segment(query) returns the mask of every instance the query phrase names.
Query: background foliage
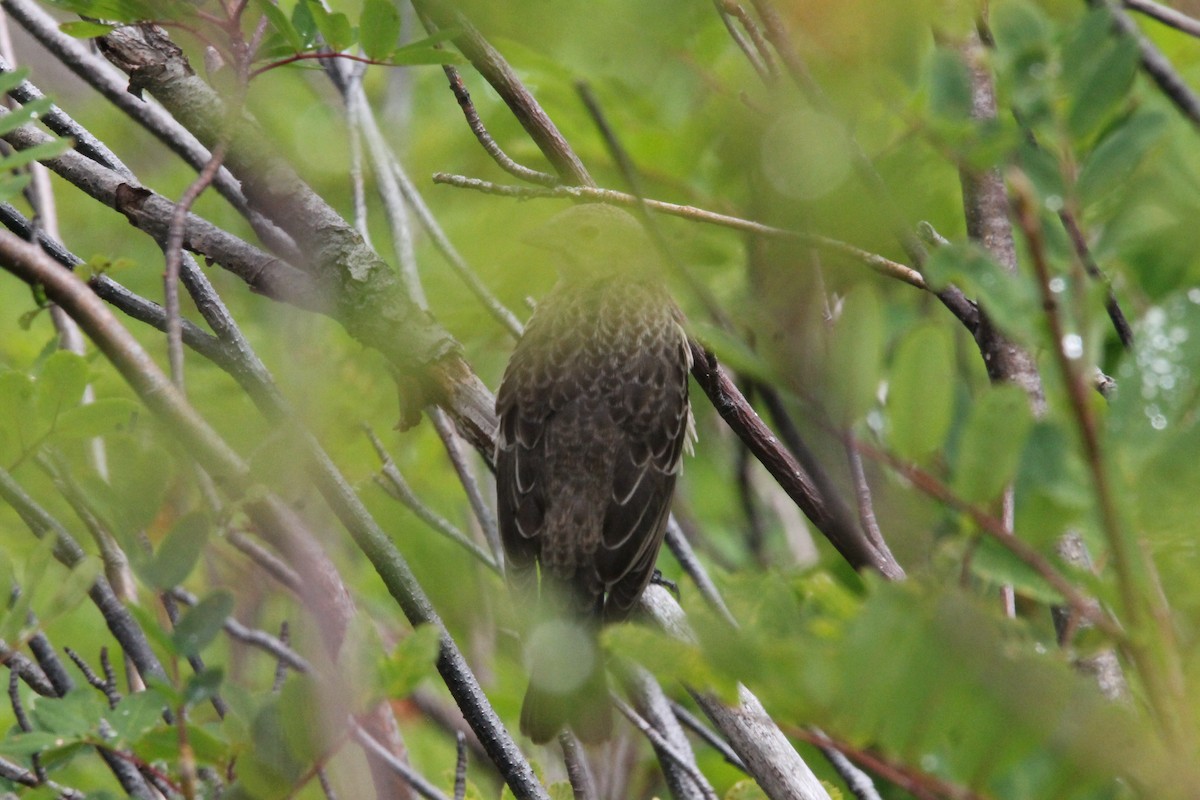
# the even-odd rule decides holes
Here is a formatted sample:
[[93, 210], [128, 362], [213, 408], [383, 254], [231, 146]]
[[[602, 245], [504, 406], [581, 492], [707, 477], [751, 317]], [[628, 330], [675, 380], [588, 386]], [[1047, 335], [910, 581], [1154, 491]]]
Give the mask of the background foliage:
[[[885, 797], [1189, 797], [1197, 780], [1197, 589], [1194, 492], [1199, 481], [1200, 269], [1199, 121], [1143, 67], [1147, 44], [1158, 49], [1183, 85], [1200, 85], [1195, 38], [1141, 16], [1142, 42], [1119, 31], [1108, 3], [998, 1], [981, 13], [972, 3], [662, 3], [466, 2], [455, 7], [504, 55], [600, 186], [750, 219], [800, 237], [656, 215], [667, 252], [687, 269], [673, 287], [696, 336], [736, 373], [740, 387], [777, 430], [792, 424], [850, 508], [869, 507], [907, 579], [852, 569], [695, 389], [700, 442], [677, 491], [675, 513], [739, 626], [730, 627], [671, 555], [661, 557], [696, 637], [682, 642], [645, 623], [610, 631], [610, 648], [652, 669], [671, 698], [699, 714], [686, 685], [735, 701], [739, 683], [752, 690], [834, 797], [857, 792], [813, 743], [849, 754]], [[344, 718], [389, 700], [413, 768], [453, 795], [455, 742], [432, 709], [453, 707], [435, 665], [437, 630], [408, 625], [376, 572], [314, 489], [298, 429], [268, 417], [221, 367], [189, 351], [186, 399], [249, 464], [251, 479], [235, 493], [215, 492], [177, 432], [148, 410], [101, 352], [65, 352], [43, 297], [7, 273], [0, 282], [0, 473], [84, 544], [89, 556], [64, 567], [17, 503], [0, 505], [4, 654], [67, 646], [98, 671], [103, 648], [115, 671], [113, 706], [70, 665], [77, 689], [56, 698], [15, 682], [0, 757], [37, 775], [31, 788], [6, 771], [5, 788], [23, 796], [128, 793], [98, 753], [122, 753], [172, 795], [321, 796], [321, 776], [337, 794], [373, 791]], [[355, 220], [347, 109], [316, 56], [323, 44], [372, 60], [361, 81], [388, 141], [463, 259], [518, 318], [554, 281], [555, 268], [521, 240], [566, 201], [516, 200], [430, 182], [435, 172], [516, 184], [474, 140], [438, 64], [458, 64], [488, 132], [518, 163], [551, 170], [534, 140], [455, 46], [464, 28], [428, 32], [407, 3], [258, 0], [241, 9], [240, 36], [262, 31], [243, 101], [270, 141], [334, 209]], [[524, 680], [514, 611], [497, 576], [385, 491], [373, 430], [423, 506], [483, 544], [480, 524], [431, 421], [396, 431], [397, 395], [422, 401], [420, 374], [404, 374], [336, 321], [251, 293], [232, 273], [203, 267], [290, 405], [404, 556], [504, 722], [515, 727]], [[323, 645], [321, 625], [242, 542], [260, 532], [249, 506], [275, 495], [316, 535], [357, 604], [336, 660]], [[56, 212], [34, 202], [86, 268], [161, 302], [163, 250], [114, 213], [55, 176]], [[19, 55], [34, 83], [117, 153], [145, 187], [178, 199], [196, 176], [160, 143], [33, 47]], [[424, 230], [413, 251], [430, 310], [488, 386], [497, 385], [513, 337], [466, 289]], [[127, 21], [158, 20], [204, 75], [205, 44], [224, 50], [235, 37], [209, 23], [240, 4], [63, 0], [50, 4], [73, 36], [98, 36]], [[112, 553], [125, 553], [134, 577], [122, 596], [166, 669], [142, 690], [86, 593], [101, 572], [120, 583]], [[646, 797], [684, 791], [663, 779], [652, 747], [631, 728], [590, 760], [607, 797]], [[951, 286], [977, 302], [1004, 341], [1032, 355], [1032, 374], [989, 374], [986, 335], [968, 329], [936, 296]], [[275, 634], [283, 623], [313, 671], [276, 681], [276, 658], [220, 633], [226, 618]], [[1003, 177], [1002, 205], [974, 210], [1015, 234], [1015, 265], [992, 240], [968, 236], [972, 176]], [[697, 765], [720, 797], [761, 797], [745, 775], [697, 739]], [[385, 260], [406, 247], [382, 201], [369, 193], [362, 225]], [[919, 270], [925, 291], [810, 237], [816, 234]], [[255, 242], [247, 221], [209, 189], [193, 209], [216, 225]], [[467, 796], [498, 796], [501, 783], [487, 758], [471, 751]], [[580, 95], [589, 90], [638, 176], [633, 187]], [[527, 751], [555, 792], [569, 793], [557, 747]], [[228, 100], [240, 93], [236, 52], [205, 76]], [[165, 366], [163, 334], [124, 316], [125, 327]], [[178, 585], [200, 598], [172, 624], [160, 597]], [[1111, 292], [1135, 334], [1126, 347], [1105, 310]], [[787, 39], [740, 50], [726, 24], [746, 39], [781, 30]], [[979, 81], [994, 84], [997, 114], [979, 114]], [[0, 120], [0, 136], [29, 121], [30, 105]], [[28, 215], [28, 198], [11, 179], [0, 190]], [[470, 472], [487, 487], [488, 470], [475, 458]], [[104, 563], [94, 531], [111, 533]], [[17, 171], [30, 157], [15, 153], [2, 165]], [[183, 317], [206, 324], [185, 297]]]

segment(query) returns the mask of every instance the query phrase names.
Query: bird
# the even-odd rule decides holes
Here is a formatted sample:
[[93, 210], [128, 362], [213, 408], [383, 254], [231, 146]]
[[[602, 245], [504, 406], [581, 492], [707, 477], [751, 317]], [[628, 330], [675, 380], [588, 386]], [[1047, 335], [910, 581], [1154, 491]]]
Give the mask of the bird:
[[507, 364], [495, 403], [499, 422], [496, 451], [497, 513], [510, 584], [536, 611], [524, 645], [530, 681], [521, 709], [520, 730], [535, 743], [546, 743], [567, 725], [583, 742], [600, 742], [612, 736], [612, 710], [599, 634], [602, 624], [628, 619], [654, 573], [685, 448], [689, 450], [695, 435], [688, 395], [691, 354], [682, 314], [668, 292], [661, 259], [643, 225], [628, 212], [606, 204], [577, 205], [554, 216], [528, 239], [556, 259], [560, 280], [537, 305]]

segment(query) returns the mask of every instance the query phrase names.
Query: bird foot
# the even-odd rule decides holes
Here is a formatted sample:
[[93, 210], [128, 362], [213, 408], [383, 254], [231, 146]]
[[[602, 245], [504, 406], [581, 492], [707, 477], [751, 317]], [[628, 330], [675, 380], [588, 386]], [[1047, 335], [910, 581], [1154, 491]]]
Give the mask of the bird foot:
[[681, 600], [679, 588], [676, 583], [665, 578], [659, 569], [655, 569], [650, 580], [650, 584], [662, 586], [673, 595], [677, 601]]

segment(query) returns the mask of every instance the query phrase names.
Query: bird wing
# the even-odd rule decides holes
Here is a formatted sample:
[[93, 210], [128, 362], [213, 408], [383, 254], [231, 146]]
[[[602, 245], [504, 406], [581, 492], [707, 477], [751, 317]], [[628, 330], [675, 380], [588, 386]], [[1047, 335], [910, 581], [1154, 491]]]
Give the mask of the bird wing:
[[619, 391], [610, 395], [610, 409], [615, 422], [624, 434], [614, 452], [612, 488], [604, 519], [601, 547], [596, 556], [596, 568], [602, 582], [610, 588], [605, 615], [616, 619], [628, 614], [651, 578], [669, 513], [670, 503], [690, 425], [687, 376], [690, 353], [682, 329], [672, 325], [672, 336], [650, 338], [651, 346], [642, 346], [620, 365]]
[[532, 571], [539, 549], [537, 537], [543, 528], [546, 508], [545, 487], [540, 479], [544, 462], [544, 422], [550, 411], [549, 404], [532, 404], [518, 401], [528, 392], [522, 390], [528, 381], [530, 364], [521, 362], [515, 354], [497, 396], [497, 411], [499, 418], [496, 453], [497, 507], [500, 532], [512, 578]]

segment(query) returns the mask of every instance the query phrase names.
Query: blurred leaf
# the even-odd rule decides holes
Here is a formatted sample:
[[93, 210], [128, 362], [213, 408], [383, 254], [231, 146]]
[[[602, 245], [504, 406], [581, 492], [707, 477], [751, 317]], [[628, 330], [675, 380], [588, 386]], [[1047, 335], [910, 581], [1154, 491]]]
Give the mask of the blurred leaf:
[[163, 508], [168, 487], [172, 480], [174, 459], [166, 450], [125, 432], [106, 437], [107, 447], [108, 476], [107, 481], [94, 474], [77, 476], [89, 505], [102, 519], [129, 554], [142, 552], [141, 546], [133, 534], [150, 526]]
[[396, 50], [401, 30], [401, 17], [393, 0], [364, 0], [360, 26], [360, 44], [367, 58], [379, 61], [385, 60]]
[[224, 679], [224, 671], [220, 668], [207, 668], [201, 672], [192, 674], [189, 678], [183, 692], [184, 701], [188, 705], [193, 707], [208, 700], [217, 694]]
[[55, 435], [58, 439], [87, 438], [105, 435], [117, 431], [129, 429], [131, 420], [141, 411], [141, 406], [136, 402], [123, 398], [108, 397], [69, 409], [60, 416], [55, 427]]
[[1079, 524], [1083, 515], [1091, 509], [1094, 499], [1089, 480], [1079, 458], [1075, 439], [1058, 424], [1038, 421], [1033, 427], [1021, 458], [1015, 484], [1015, 514], [1014, 529], [1019, 537], [1037, 546], [1049, 546], [1065, 533], [1068, 527]]
[[849, 425], [866, 414], [875, 403], [881, 375], [881, 366], [884, 341], [883, 313], [877, 290], [869, 283], [861, 283], [845, 297], [841, 314], [834, 327], [827, 366], [832, 395], [831, 410], [843, 424]]
[[[72, 141], [65, 139], [56, 138], [13, 153], [0, 160], [0, 168], [7, 170], [15, 170], [33, 162], [53, 158], [72, 148]], [[21, 186], [0, 184], [0, 199], [7, 199], [20, 190]]]
[[219, 590], [210, 594], [183, 614], [176, 625], [171, 638], [175, 651], [182, 655], [196, 654], [211, 642], [221, 630], [225, 620], [231, 615], [234, 605], [233, 595], [226, 590]]
[[1107, 42], [1093, 58], [1072, 97], [1072, 105], [1068, 120], [1069, 130], [1078, 140], [1088, 136], [1100, 126], [1119, 104], [1123, 102], [1136, 74], [1139, 61], [1139, 49], [1132, 37], [1120, 36]]
[[[49, 97], [40, 97], [29, 102], [18, 106], [0, 117], [0, 135], [7, 134], [37, 119], [50, 109], [53, 103]], [[3, 160], [6, 165], [9, 158], [16, 158], [21, 151], [8, 154]]]
[[930, 109], [933, 114], [944, 118], [964, 120], [970, 118], [973, 102], [973, 97], [970, 73], [960, 54], [947, 48], [938, 48], [934, 53], [931, 64], [930, 87]]
[[723, 800], [768, 800], [768, 796], [757, 784], [753, 779], [743, 779], [734, 784], [723, 796]]
[[953, 418], [955, 382], [955, 348], [952, 335], [944, 326], [924, 324], [908, 332], [899, 345], [889, 377], [887, 401], [889, 442], [896, 455], [909, 460], [919, 460], [943, 446]]
[[87, 21], [62, 22], [59, 26], [61, 32], [74, 38], [89, 39], [106, 35], [114, 29], [113, 25]]
[[434, 673], [436, 660], [440, 650], [440, 633], [437, 627], [432, 625], [421, 625], [416, 628], [399, 643], [383, 667], [382, 676], [387, 697], [407, 697], [417, 686], [420, 682]]
[[941, 288], [952, 283], [981, 304], [991, 320], [1007, 334], [1019, 341], [1029, 336], [1040, 316], [1040, 305], [1036, 288], [1028, 277], [1022, 273], [1010, 274], [982, 248], [975, 244], [952, 243], [933, 249], [925, 266], [925, 275], [931, 286]]
[[254, 0], [259, 10], [266, 18], [275, 32], [281, 36], [290, 48], [296, 52], [302, 52], [305, 48], [301, 36], [292, 23], [280, 8], [271, 0]]
[[0, 455], [6, 465], [18, 458], [22, 453], [38, 436], [39, 432], [30, 429], [30, 420], [34, 419], [33, 413], [35, 390], [34, 382], [22, 373], [12, 370], [0, 369]]
[[128, 694], [120, 700], [116, 707], [106, 714], [106, 718], [116, 734], [120, 744], [126, 746], [137, 741], [149, 731], [164, 723], [162, 716], [165, 706], [164, 698], [155, 690], [150, 689]]
[[448, 31], [441, 30], [433, 36], [403, 46], [395, 50], [387, 59], [388, 63], [399, 66], [414, 65], [460, 64], [464, 62], [464, 58], [456, 50], [435, 46], [439, 43], [457, 35], [457, 30]]
[[350, 48], [354, 41], [354, 32], [349, 19], [344, 13], [327, 11], [322, 3], [307, 0], [306, 5], [325, 44], [334, 52], [341, 52]]
[[29, 624], [28, 617], [30, 613], [39, 611], [42, 600], [55, 586], [51, 564], [58, 537], [52, 532], [48, 532], [39, 537], [35, 546], [26, 559], [19, 584], [21, 592], [11, 603], [8, 615], [4, 618], [4, 625], [0, 632], [0, 636], [4, 641], [15, 642], [20, 638], [19, 633]]
[[992, 386], [974, 403], [959, 442], [953, 485], [957, 494], [966, 501], [978, 504], [986, 503], [997, 497], [1014, 476], [1025, 442], [1033, 423], [1028, 397], [1019, 387], [1009, 384]]
[[294, 5], [291, 17], [292, 25], [300, 39], [302, 50], [307, 51], [315, 50], [318, 43], [318, 30], [313, 11], [313, 4], [306, 0], [302, 0]]
[[55, 585], [53, 595], [42, 611], [44, 621], [48, 622], [74, 610], [82, 604], [96, 581], [103, 571], [103, 564], [97, 557], [85, 556], [79, 563], [72, 567], [65, 579]]
[[43, 364], [36, 383], [36, 409], [38, 426], [43, 429], [52, 427], [60, 415], [78, 405], [81, 400], [88, 378], [88, 366], [83, 357], [65, 350], [60, 350], [51, 355]]
[[993, 537], [982, 534], [966, 557], [972, 574], [984, 580], [992, 587], [1011, 586], [1018, 595], [1049, 605], [1062, 603], [1062, 596], [1049, 585], [1038, 572], [1015, 556], [1011, 551]]
[[773, 373], [769, 365], [750, 347], [740, 338], [718, 326], [703, 322], [689, 322], [688, 327], [689, 333], [693, 336], [707, 349], [717, 356], [718, 360], [732, 369], [738, 374], [764, 381], [771, 381]]
[[160, 591], [170, 589], [182, 583], [192, 570], [204, 548], [213, 525], [204, 512], [193, 512], [179, 519], [156, 549], [153, 558], [140, 569], [141, 577], [152, 587]]
[[37, 731], [18, 732], [0, 739], [0, 755], [15, 756], [27, 756], [48, 751], [63, 746], [68, 742], [60, 734]]
[[1149, 150], [1161, 140], [1166, 131], [1166, 115], [1159, 112], [1142, 112], [1133, 115], [1105, 136], [1082, 164], [1076, 190], [1085, 205], [1094, 203], [1109, 193], [1123, 189], [1125, 182], [1145, 157]]
[[52, 733], [64, 738], [79, 738], [97, 730], [101, 717], [106, 709], [103, 695], [90, 689], [73, 691], [59, 698], [49, 697], [37, 697], [31, 710], [33, 719], [40, 730]]
[[303, 776], [306, 765], [293, 755], [288, 744], [288, 735], [283, 723], [283, 716], [278, 703], [272, 702], [260, 710], [253, 723], [253, 736], [256, 746], [239, 758], [238, 778], [254, 796], [266, 800], [291, 796], [294, 784]]

